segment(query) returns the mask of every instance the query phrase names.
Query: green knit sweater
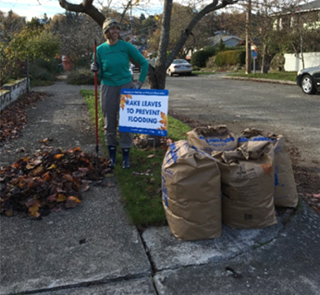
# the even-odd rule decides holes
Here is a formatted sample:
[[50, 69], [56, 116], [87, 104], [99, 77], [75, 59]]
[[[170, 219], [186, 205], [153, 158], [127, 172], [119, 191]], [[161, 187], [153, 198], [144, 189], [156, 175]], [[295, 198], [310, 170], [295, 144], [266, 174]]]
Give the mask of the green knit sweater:
[[128, 83], [133, 79], [129, 70], [130, 59], [132, 59], [141, 65], [141, 69], [139, 77], [139, 81], [145, 82], [148, 71], [149, 64], [147, 61], [133, 45], [119, 39], [115, 45], [110, 45], [106, 42], [97, 47], [97, 61], [99, 65], [99, 73], [98, 77], [100, 78], [103, 85], [112, 86], [120, 86]]

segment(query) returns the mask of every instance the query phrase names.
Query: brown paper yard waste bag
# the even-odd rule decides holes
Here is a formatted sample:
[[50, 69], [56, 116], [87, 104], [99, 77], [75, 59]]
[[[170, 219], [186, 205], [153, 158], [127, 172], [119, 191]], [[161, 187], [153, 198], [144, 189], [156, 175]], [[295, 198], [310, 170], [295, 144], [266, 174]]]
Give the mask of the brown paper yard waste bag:
[[197, 150], [189, 146], [188, 141], [182, 140], [170, 145], [163, 161], [162, 168], [162, 196], [163, 204], [169, 226], [174, 236], [181, 240], [195, 240], [217, 238], [221, 236], [221, 228], [222, 224], [221, 217], [221, 189], [220, 174], [216, 160], [208, 154]]
[[256, 129], [250, 129], [248, 128], [243, 131], [238, 140], [240, 145], [248, 141], [271, 141], [273, 144], [275, 156], [274, 159], [275, 183], [274, 184], [274, 200], [275, 206], [284, 207], [296, 207], [298, 203], [298, 195], [295, 181], [290, 158], [287, 148], [285, 144], [285, 139], [282, 135], [278, 135], [260, 130]]
[[235, 139], [233, 134], [229, 131], [225, 125], [219, 125], [217, 126], [199, 127], [187, 132], [187, 140], [190, 146], [193, 146], [207, 153], [212, 154], [213, 151], [222, 151], [233, 150], [237, 148], [237, 140]]
[[263, 142], [248, 142], [234, 151], [227, 151], [214, 155], [218, 162], [221, 174], [222, 189], [222, 221], [227, 225], [234, 228], [263, 228], [278, 223], [275, 216], [274, 199], [274, 182], [273, 163], [274, 153], [272, 143], [268, 141]]

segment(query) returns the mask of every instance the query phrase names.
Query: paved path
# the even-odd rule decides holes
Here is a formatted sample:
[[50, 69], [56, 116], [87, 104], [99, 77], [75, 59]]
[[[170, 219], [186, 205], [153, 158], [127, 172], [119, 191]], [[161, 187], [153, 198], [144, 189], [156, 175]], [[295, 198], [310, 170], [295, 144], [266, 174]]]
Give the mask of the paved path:
[[[44, 294], [48, 295], [77, 294], [182, 294], [186, 295], [205, 294], [256, 294], [300, 294], [317, 295], [320, 288], [320, 259], [319, 252], [320, 236], [319, 232], [320, 218], [304, 205], [294, 216], [286, 215], [278, 217], [278, 224], [269, 228], [256, 230], [237, 230], [223, 227], [223, 236], [219, 239], [189, 242], [181, 242], [174, 238], [168, 227], [156, 227], [147, 229], [142, 235], [130, 224], [128, 217], [120, 201], [121, 196], [117, 187], [92, 186], [84, 195], [82, 204], [73, 209], [51, 214], [38, 221], [25, 218], [0, 216], [1, 232], [0, 254], [1, 262], [0, 294]], [[94, 153], [95, 149], [94, 132], [84, 101], [80, 94], [80, 87], [67, 85], [62, 80], [53, 86], [36, 89], [46, 91], [50, 96], [28, 111], [28, 122], [20, 138], [13, 141], [1, 151], [0, 165], [8, 165], [22, 155], [15, 153], [16, 148], [23, 146], [29, 154], [40, 146], [38, 140], [50, 136], [53, 140], [52, 144], [66, 149], [70, 147], [80, 146], [84, 151]]]

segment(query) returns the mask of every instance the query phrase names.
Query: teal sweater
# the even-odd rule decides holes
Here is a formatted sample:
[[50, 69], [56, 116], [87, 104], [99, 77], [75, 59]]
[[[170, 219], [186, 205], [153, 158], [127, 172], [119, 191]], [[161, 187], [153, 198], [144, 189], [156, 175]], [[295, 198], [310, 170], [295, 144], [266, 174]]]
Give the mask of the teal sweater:
[[128, 83], [133, 79], [129, 70], [130, 62], [130, 58], [137, 62], [141, 67], [141, 69], [139, 77], [139, 81], [145, 82], [148, 71], [149, 64], [147, 61], [133, 45], [119, 39], [115, 45], [110, 45], [106, 42], [97, 47], [97, 61], [99, 65], [99, 73], [98, 77], [100, 78], [103, 85], [112, 86], [120, 86]]

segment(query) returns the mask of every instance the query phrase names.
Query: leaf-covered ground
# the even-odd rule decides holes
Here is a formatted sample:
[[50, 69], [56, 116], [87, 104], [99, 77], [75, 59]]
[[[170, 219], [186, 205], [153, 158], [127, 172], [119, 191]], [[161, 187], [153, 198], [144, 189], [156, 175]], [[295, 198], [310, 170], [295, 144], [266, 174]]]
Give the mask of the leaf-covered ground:
[[108, 167], [109, 161], [101, 157], [91, 156], [85, 153], [79, 148], [70, 149], [66, 151], [49, 147], [36, 152], [34, 155], [20, 159], [10, 166], [0, 168], [0, 213], [9, 216], [19, 212], [37, 218], [48, 214], [52, 211], [59, 211], [62, 209], [74, 208], [77, 204], [81, 203], [82, 197], [82, 193], [88, 190], [92, 181], [99, 180], [103, 178], [110, 170]]
[[[0, 213], [9, 216], [17, 214], [27, 215], [35, 218], [39, 218], [52, 212], [75, 207], [77, 204], [81, 203], [83, 192], [89, 189], [90, 183], [94, 180], [101, 180], [106, 173], [110, 172], [109, 161], [101, 157], [86, 154], [79, 148], [75, 148], [65, 151], [49, 146], [51, 139], [47, 138], [39, 140], [42, 145], [40, 150], [37, 150], [34, 154], [19, 159], [10, 166], [0, 167]], [[26, 110], [34, 105], [37, 101], [42, 100], [46, 97], [46, 93], [32, 92], [28, 95], [25, 95], [18, 100], [1, 111], [0, 116], [0, 147], [21, 135], [21, 131], [27, 123], [27, 119]]]
[[25, 95], [18, 100], [14, 103], [8, 106], [3, 110], [1, 111], [0, 120], [0, 147], [4, 145], [4, 143], [9, 141], [20, 136], [20, 130], [24, 127], [27, 122], [27, 116], [25, 110], [30, 107], [34, 105], [37, 101], [42, 100], [46, 97], [46, 94], [39, 92], [32, 92], [28, 95]]

